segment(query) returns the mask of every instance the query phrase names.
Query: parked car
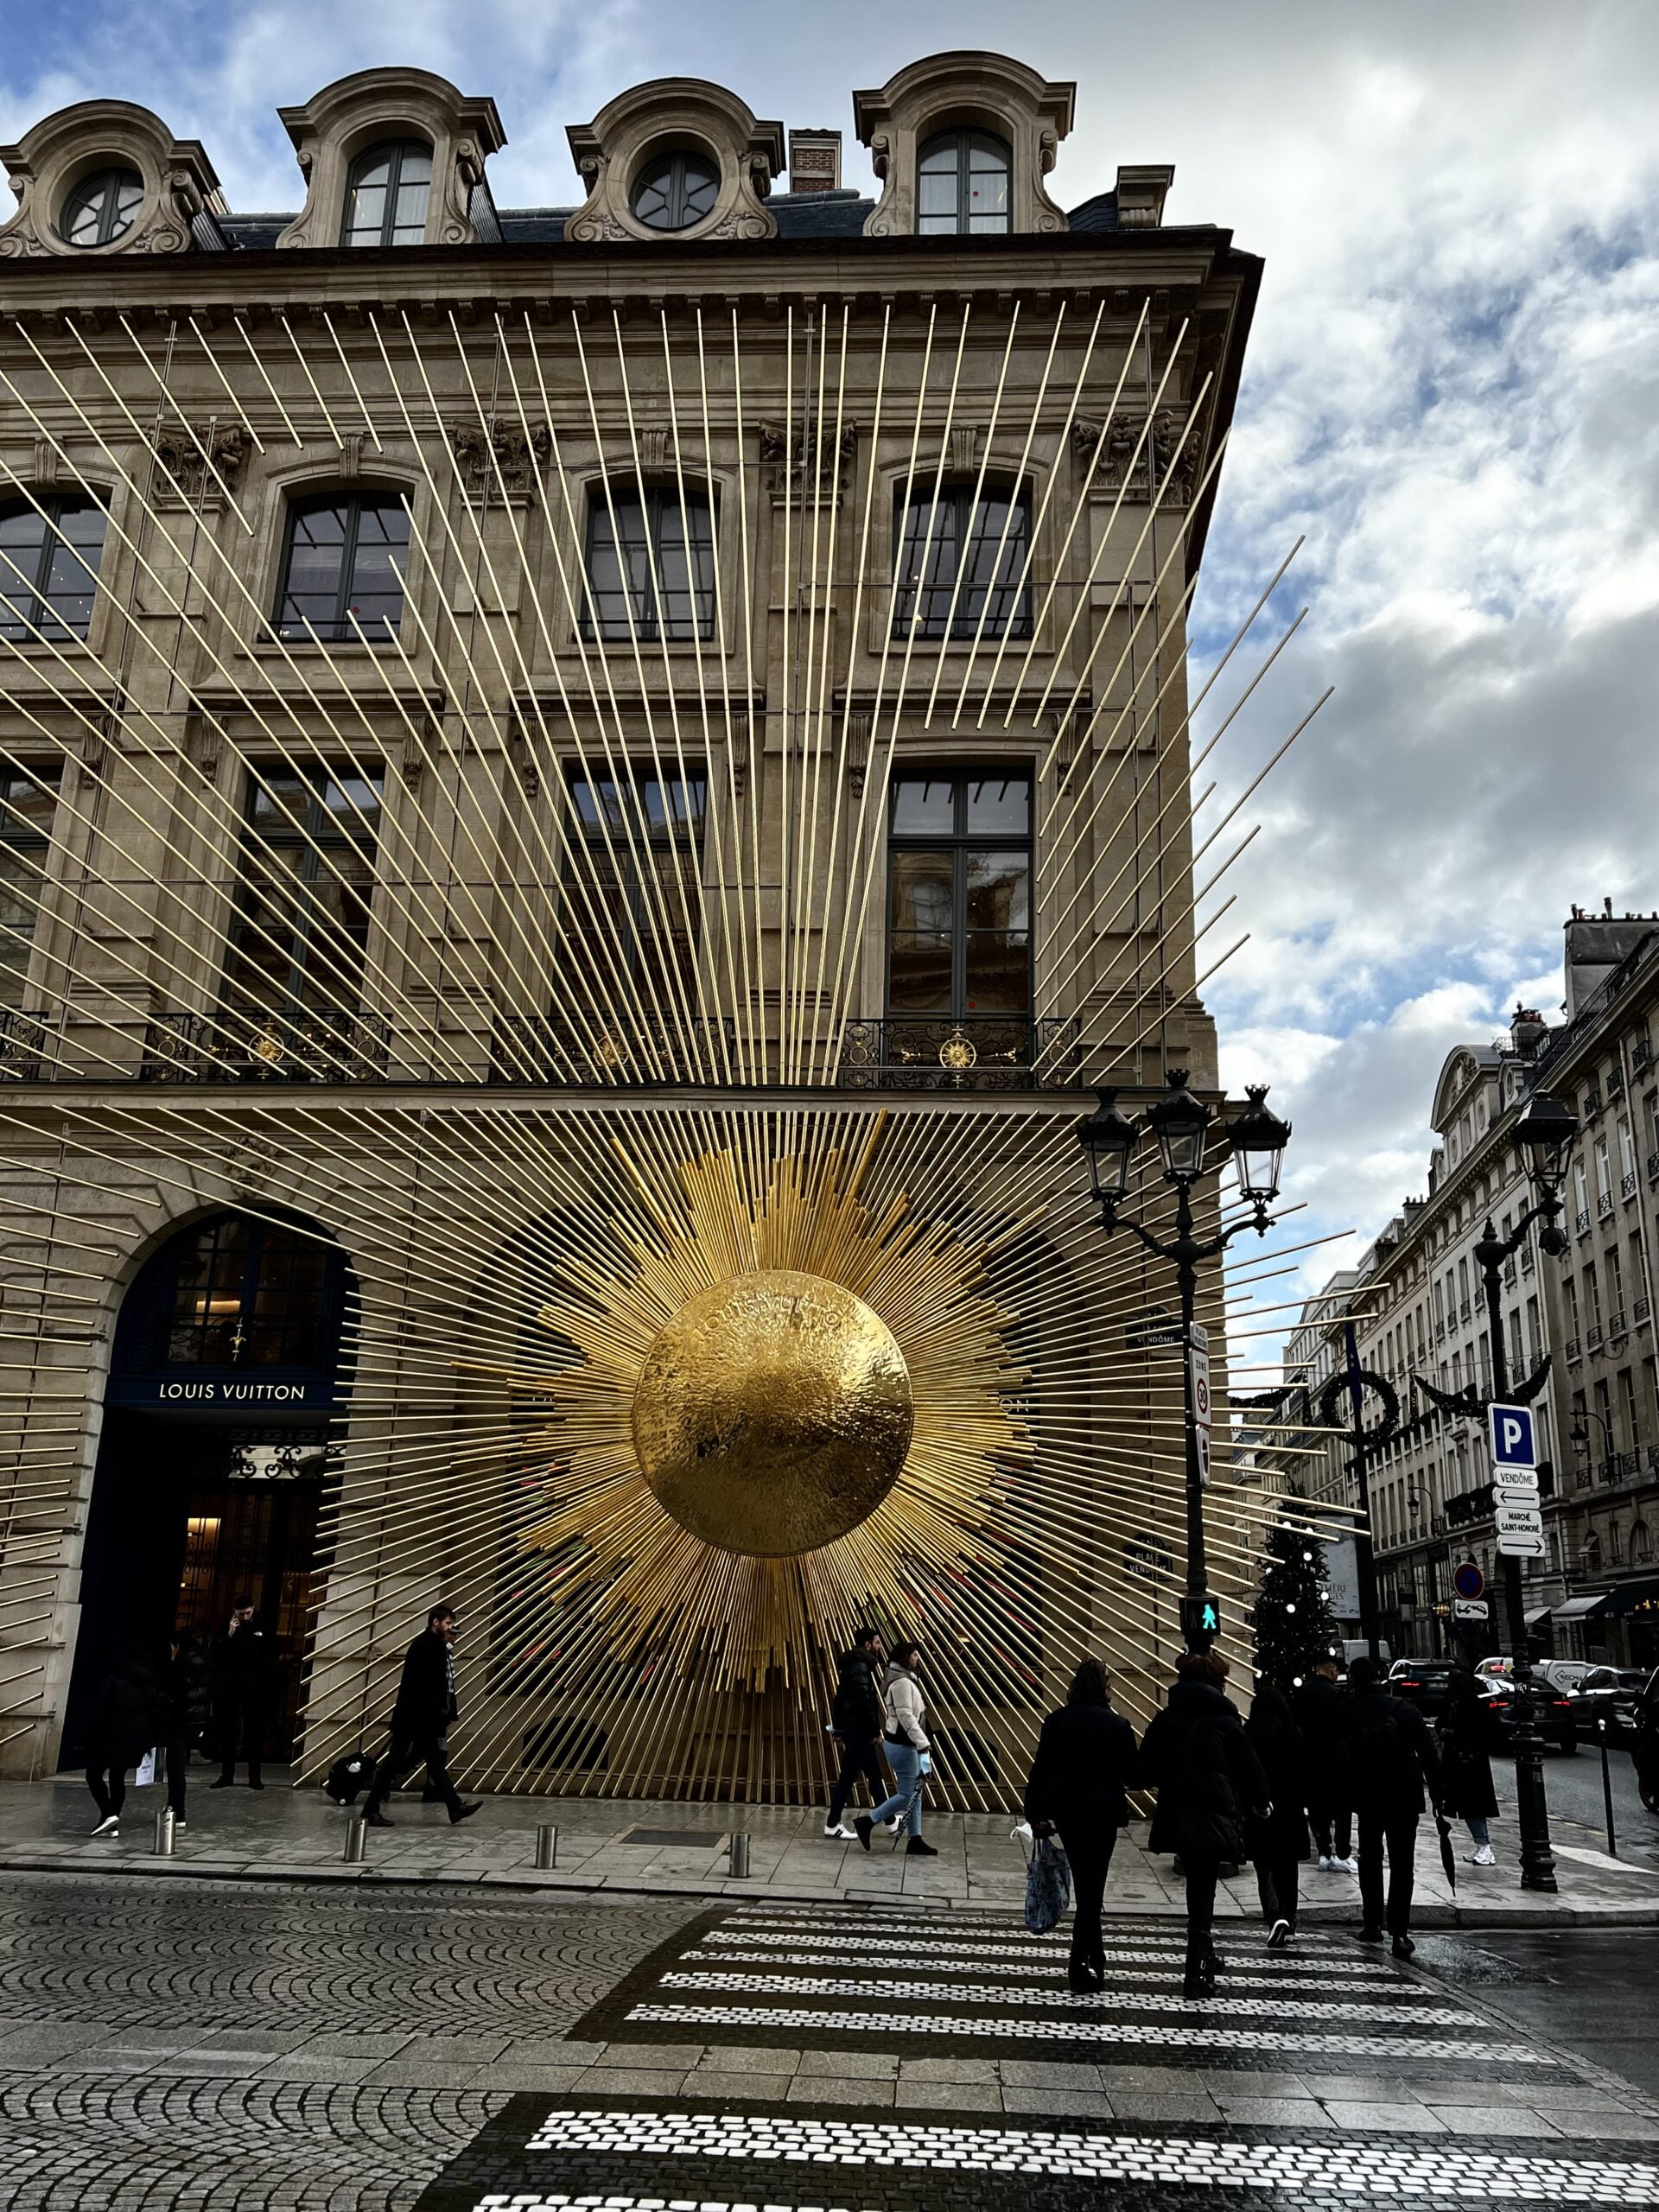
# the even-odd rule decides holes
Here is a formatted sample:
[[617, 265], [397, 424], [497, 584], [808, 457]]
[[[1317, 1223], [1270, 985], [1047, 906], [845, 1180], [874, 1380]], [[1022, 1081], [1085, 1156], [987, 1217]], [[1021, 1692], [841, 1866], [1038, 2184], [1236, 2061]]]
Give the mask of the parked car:
[[1451, 1662], [1433, 1660], [1398, 1660], [1391, 1667], [1387, 1679], [1389, 1688], [1417, 1707], [1427, 1717], [1438, 1716], [1446, 1703], [1448, 1681], [1453, 1670]]
[[[1534, 1686], [1531, 1700], [1535, 1726], [1542, 1742], [1565, 1754], [1576, 1752], [1580, 1734], [1575, 1701], [1565, 1693], [1539, 1682]], [[1514, 1684], [1507, 1680], [1488, 1677], [1479, 1679], [1477, 1689], [1487, 1714], [1494, 1749], [1507, 1755], [1512, 1751], [1516, 1720], [1517, 1695]]]
[[1512, 1674], [1514, 1663], [1513, 1658], [1506, 1655], [1495, 1655], [1481, 1659], [1473, 1669], [1478, 1677], [1504, 1677]]
[[1611, 1740], [1634, 1735], [1639, 1701], [1647, 1678], [1645, 1670], [1598, 1666], [1588, 1669], [1572, 1695], [1581, 1732]]
[[1532, 1672], [1535, 1679], [1541, 1679], [1556, 1690], [1570, 1696], [1576, 1691], [1591, 1669], [1590, 1662], [1583, 1661], [1547, 1659], [1534, 1662]]

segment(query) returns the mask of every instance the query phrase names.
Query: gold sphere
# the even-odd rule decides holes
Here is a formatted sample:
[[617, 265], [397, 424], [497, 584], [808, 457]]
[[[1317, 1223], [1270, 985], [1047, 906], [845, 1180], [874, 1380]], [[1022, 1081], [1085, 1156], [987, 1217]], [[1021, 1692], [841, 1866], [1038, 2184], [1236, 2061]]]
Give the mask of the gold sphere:
[[910, 1446], [914, 1415], [910, 1376], [899, 1345], [880, 1317], [843, 1285], [805, 1273], [768, 1268], [736, 1276], [696, 1294], [660, 1330], [646, 1353], [632, 1402], [632, 1427], [639, 1464], [658, 1502], [678, 1524], [715, 1548], [746, 1555], [788, 1556], [819, 1548], [857, 1526], [879, 1505], [896, 1481]]

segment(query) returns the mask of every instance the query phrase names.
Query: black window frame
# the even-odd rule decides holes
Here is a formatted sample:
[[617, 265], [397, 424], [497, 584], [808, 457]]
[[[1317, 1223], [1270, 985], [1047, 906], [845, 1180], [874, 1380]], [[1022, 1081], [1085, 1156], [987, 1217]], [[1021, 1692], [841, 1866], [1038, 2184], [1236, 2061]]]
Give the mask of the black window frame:
[[[618, 931], [612, 948], [629, 980], [668, 990], [671, 978], [662, 972], [664, 935], [688, 995], [693, 990], [703, 921], [703, 847], [709, 818], [709, 782], [706, 762], [700, 759], [665, 762], [630, 758], [620, 777], [611, 764], [568, 764], [566, 782], [572, 830], [585, 849], [589, 881], [601, 895], [617, 896], [628, 925]], [[615, 791], [621, 781], [629, 793], [630, 813], [603, 818], [596, 804], [592, 823], [585, 818], [579, 794], [582, 788]], [[695, 811], [664, 802], [661, 823], [653, 823], [646, 793], [652, 785], [698, 796]], [[575, 952], [591, 935], [593, 927], [585, 901], [571, 900], [567, 924]], [[609, 975], [607, 959], [592, 966], [595, 976]], [[644, 871], [647, 861], [652, 875], [648, 885]]]
[[[1012, 232], [1014, 158], [1012, 143], [995, 132], [963, 124], [937, 132], [918, 146], [916, 159], [916, 215], [918, 235], [993, 236], [1007, 235]], [[999, 223], [974, 217], [971, 204], [971, 153], [976, 149], [995, 149], [1002, 157], [1002, 173], [1007, 180], [1008, 204]], [[924, 163], [950, 145], [956, 152], [957, 208], [953, 226], [945, 229], [938, 215], [923, 215], [921, 202]]]
[[[57, 808], [62, 795], [64, 761], [60, 760], [0, 766], [0, 857], [20, 856], [24, 865], [16, 880], [21, 886], [26, 870], [33, 865], [38, 876], [37, 887], [29, 893], [18, 891], [19, 905], [32, 899], [32, 915], [26, 941], [22, 931], [0, 921], [0, 1011], [22, 1007], [27, 1001], [29, 969], [38, 934], [46, 886], [49, 876], [48, 861]], [[51, 788], [51, 821], [44, 827], [15, 811], [13, 800], [25, 792], [38, 796], [41, 786]], [[21, 957], [14, 966], [10, 948], [15, 940]], [[0, 888], [13, 880], [9, 871], [0, 872]]]
[[[346, 1258], [339, 1247], [304, 1235], [283, 1222], [262, 1222], [232, 1211], [210, 1217], [173, 1238], [156, 1312], [155, 1367], [168, 1373], [323, 1370], [337, 1359]], [[296, 1261], [313, 1260], [315, 1280], [296, 1296]], [[213, 1312], [216, 1292], [226, 1305], [234, 1293], [236, 1313], [216, 1319]], [[194, 1337], [194, 1350], [181, 1351], [181, 1339]], [[194, 1293], [196, 1313], [180, 1310]], [[268, 1357], [257, 1357], [263, 1338]]]
[[[1032, 503], [1029, 482], [947, 480], [938, 486], [913, 480], [894, 486], [892, 637], [940, 644], [1027, 640], [1033, 634], [1032, 578]], [[999, 577], [1011, 554], [1019, 556], [1015, 579], [964, 585], [962, 579], [963, 556], [982, 547], [997, 554]], [[945, 541], [932, 518], [946, 505], [953, 510], [954, 568], [949, 576], [923, 582]], [[1019, 531], [981, 528], [981, 516], [994, 503], [1022, 517]], [[903, 572], [919, 553], [925, 566], [908, 579]], [[1002, 611], [982, 610], [980, 597], [1005, 603]], [[912, 610], [925, 601], [930, 608], [925, 620], [915, 620]]]
[[[321, 1013], [340, 1018], [345, 1001], [359, 991], [366, 963], [387, 779], [384, 763], [301, 763], [275, 760], [250, 766], [238, 859], [235, 902], [220, 996], [221, 1012], [301, 1017]], [[360, 936], [334, 923], [304, 894], [343, 883], [340, 871], [328, 861], [349, 855], [368, 862]], [[288, 936], [287, 987], [274, 997], [245, 988], [235, 972], [245, 931], [250, 969], [270, 980], [276, 957], [272, 938]], [[302, 895], [290, 923], [257, 912], [260, 893], [271, 880], [298, 887]], [[269, 787], [291, 777], [308, 787], [303, 816], [291, 810], [264, 823], [258, 819], [261, 806], [276, 806]], [[321, 796], [327, 787], [363, 785], [377, 791], [372, 820], [354, 800], [336, 810]], [[297, 865], [281, 875], [272, 864], [260, 873], [251, 864], [258, 852], [297, 855]], [[327, 957], [315, 965], [308, 957], [313, 944], [327, 946]], [[355, 946], [354, 960], [348, 963], [340, 957], [343, 945]]]
[[[1029, 762], [1000, 761], [989, 764], [895, 763], [889, 779], [886, 829], [887, 866], [883, 955], [883, 1007], [889, 1025], [938, 1021], [1014, 1024], [1031, 1021], [1035, 1011], [1034, 846], [1035, 770]], [[967, 861], [973, 853], [1004, 853], [1022, 852], [1027, 862], [1026, 1003], [1020, 1008], [969, 1007], [966, 985], [969, 936]], [[895, 1005], [893, 995], [893, 902], [896, 857], [906, 853], [948, 851], [952, 856], [950, 1008], [917, 1008]], [[1027, 796], [1025, 831], [971, 830], [967, 827], [969, 786], [999, 780], [1026, 785]], [[920, 781], [952, 784], [952, 830], [901, 832], [893, 827], [897, 796], [901, 785]]]
[[[643, 505], [638, 479], [627, 478], [595, 484], [590, 492], [584, 541], [582, 639], [604, 645], [685, 645], [715, 642], [718, 600], [716, 575], [719, 556], [719, 499], [717, 487], [702, 482], [645, 480]], [[680, 550], [686, 558], [687, 575], [684, 594], [690, 613], [683, 625], [663, 623], [661, 521], [665, 514], [689, 524], [695, 509], [708, 517], [706, 579], [694, 575], [690, 545], [683, 540]], [[649, 589], [636, 594], [619, 551], [619, 526], [624, 507], [631, 504], [643, 514]], [[609, 532], [609, 550], [617, 563], [619, 582], [602, 595], [623, 601], [620, 620], [602, 613], [594, 570], [599, 531]]]
[[[359, 630], [346, 617], [353, 592], [362, 518], [366, 512], [382, 512], [400, 508], [404, 517], [404, 566], [392, 563], [402, 582], [396, 618], [377, 617], [386, 622], [388, 635], [377, 637], [368, 621], [361, 624], [362, 635], [372, 647], [386, 645], [400, 632], [402, 614], [408, 597], [408, 558], [411, 523], [409, 494], [400, 490], [346, 491], [336, 488], [290, 499], [287, 504], [275, 610], [270, 626], [271, 636], [287, 644], [359, 644]], [[325, 624], [284, 618], [284, 609], [289, 595], [298, 527], [309, 515], [343, 510], [347, 518], [342, 536], [334, 618]]]
[[[403, 137], [379, 140], [362, 149], [350, 162], [346, 184], [339, 243], [342, 248], [355, 250], [390, 249], [423, 243], [429, 215], [431, 193], [435, 181], [435, 149], [430, 142], [412, 135]], [[397, 241], [396, 216], [404, 159], [411, 151], [422, 155], [428, 163], [427, 202], [422, 216], [423, 239]], [[354, 220], [355, 200], [363, 171], [383, 156], [388, 158], [388, 177], [378, 236], [358, 237], [359, 226]]]
[[[82, 178], [64, 194], [59, 211], [57, 227], [60, 238], [74, 251], [94, 251], [117, 242], [134, 227], [146, 188], [142, 171], [121, 162], [111, 162]], [[98, 187], [105, 188], [105, 199], [99, 213], [96, 236], [80, 241], [72, 237], [68, 220], [71, 210], [86, 202]], [[139, 192], [124, 220], [120, 220], [119, 188], [136, 181]]]
[[[23, 580], [17, 564], [0, 548], [0, 636], [22, 644], [34, 644], [33, 630], [54, 644], [86, 641], [96, 609], [108, 519], [107, 503], [90, 492], [37, 493], [32, 499], [10, 498], [0, 501], [0, 523], [22, 514], [43, 522], [32, 576]], [[56, 548], [63, 546], [92, 580], [91, 591], [72, 594], [86, 601], [85, 621], [68, 621], [47, 591]], [[88, 512], [99, 513], [105, 524], [95, 549], [79, 547], [63, 535], [58, 524], [67, 515]], [[89, 565], [85, 556], [87, 550], [96, 550], [97, 566]]]
[[[641, 164], [630, 188], [628, 205], [634, 219], [656, 234], [667, 236], [683, 233], [705, 220], [715, 211], [724, 178], [720, 161], [699, 147], [682, 145], [657, 150]], [[655, 181], [664, 170], [669, 182], [664, 196], [668, 211], [679, 218], [656, 223], [640, 211], [639, 200], [649, 188], [662, 189]], [[694, 164], [698, 173], [697, 191], [710, 186], [707, 207], [687, 213], [688, 171]]]

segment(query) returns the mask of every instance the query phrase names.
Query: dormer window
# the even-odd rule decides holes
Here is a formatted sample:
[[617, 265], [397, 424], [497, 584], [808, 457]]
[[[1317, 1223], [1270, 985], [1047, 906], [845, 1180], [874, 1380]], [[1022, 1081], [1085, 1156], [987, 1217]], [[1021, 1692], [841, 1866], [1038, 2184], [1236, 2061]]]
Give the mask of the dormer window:
[[690, 229], [712, 213], [719, 194], [721, 180], [718, 167], [700, 152], [682, 149], [656, 156], [646, 162], [635, 181], [630, 204], [635, 219], [650, 229], [670, 232]]
[[97, 248], [112, 244], [130, 230], [143, 197], [143, 180], [135, 169], [111, 166], [85, 179], [68, 194], [62, 209], [60, 226], [62, 237], [70, 245], [83, 248]]
[[378, 143], [359, 156], [351, 168], [340, 243], [352, 247], [416, 245], [424, 242], [433, 171], [432, 148], [424, 142], [412, 139]]
[[1007, 233], [1011, 228], [1010, 194], [1011, 152], [1007, 142], [982, 131], [963, 129], [937, 135], [922, 147], [918, 162], [918, 229], [921, 234], [968, 234]]

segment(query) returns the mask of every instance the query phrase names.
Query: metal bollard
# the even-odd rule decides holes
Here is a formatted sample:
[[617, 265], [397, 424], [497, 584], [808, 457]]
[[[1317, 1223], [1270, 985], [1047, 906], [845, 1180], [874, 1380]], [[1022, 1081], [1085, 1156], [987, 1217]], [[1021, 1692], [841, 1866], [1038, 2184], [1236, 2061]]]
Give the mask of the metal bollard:
[[538, 1870], [550, 1870], [556, 1867], [558, 1832], [556, 1826], [550, 1824], [540, 1824], [537, 1827], [534, 1866]]
[[173, 1808], [168, 1805], [163, 1807], [156, 1815], [152, 1850], [154, 1855], [170, 1856], [175, 1853], [175, 1815]]
[[1609, 1857], [1617, 1857], [1613, 1793], [1611, 1785], [1606, 1735], [1604, 1732], [1601, 1738], [1600, 1751], [1607, 1849]]
[[750, 1836], [745, 1833], [733, 1833], [729, 1841], [729, 1870], [731, 1877], [740, 1878], [749, 1877], [750, 1872]]
[[366, 1824], [363, 1817], [353, 1814], [348, 1820], [343, 1856], [344, 1862], [349, 1864], [363, 1863], [365, 1858]]

